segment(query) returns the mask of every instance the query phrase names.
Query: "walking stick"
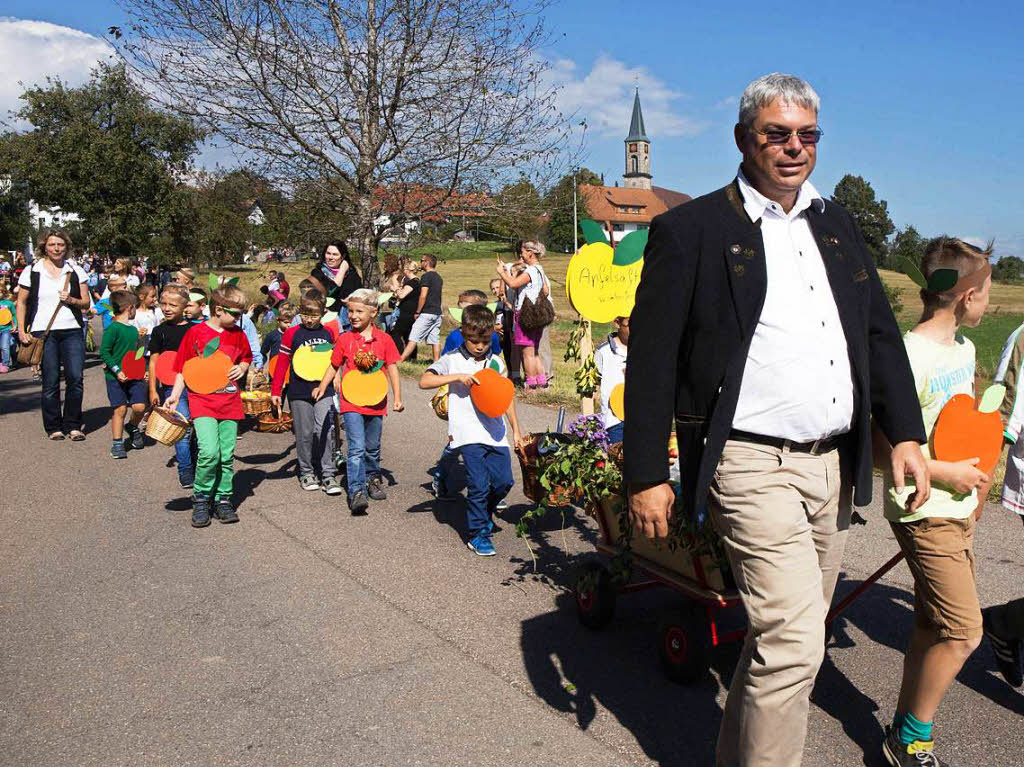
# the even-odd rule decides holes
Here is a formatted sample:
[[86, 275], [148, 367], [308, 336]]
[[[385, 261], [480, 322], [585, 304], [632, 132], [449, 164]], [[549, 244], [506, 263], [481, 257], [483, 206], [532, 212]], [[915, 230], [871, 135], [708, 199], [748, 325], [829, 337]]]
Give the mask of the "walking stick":
[[905, 557], [902, 551], [895, 555], [859, 585], [839, 603], [830, 610], [826, 617], [826, 624], [830, 623], [838, 616], [854, 601], [866, 590], [900, 562]]

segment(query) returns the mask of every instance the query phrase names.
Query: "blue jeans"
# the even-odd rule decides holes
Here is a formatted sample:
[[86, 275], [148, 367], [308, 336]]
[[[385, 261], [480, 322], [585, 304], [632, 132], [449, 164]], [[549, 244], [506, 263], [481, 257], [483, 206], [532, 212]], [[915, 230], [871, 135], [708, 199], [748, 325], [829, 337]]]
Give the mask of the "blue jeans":
[[447, 486], [449, 473], [452, 467], [457, 464], [459, 457], [459, 450], [451, 447], [450, 443], [446, 443], [434, 471], [434, 477], [440, 485]]
[[12, 334], [12, 330], [2, 330], [0, 333], [0, 363], [10, 368], [11, 362], [11, 356], [10, 349]]
[[[194, 430], [190, 425], [188, 432], [174, 446], [179, 481], [194, 478], [195, 470], [195, 450], [194, 443], [195, 439]], [[176, 410], [181, 416], [191, 419], [187, 391], [183, 391], [178, 403]], [[160, 396], [162, 401], [168, 397], [173, 387], [167, 386], [160, 386]]]
[[467, 482], [467, 529], [471, 538], [478, 534], [489, 536], [492, 528], [491, 519], [495, 512], [498, 504], [510, 491], [514, 485], [510, 453], [507, 447], [498, 447], [480, 444], [467, 444], [459, 448], [465, 467]]
[[[83, 375], [85, 356], [85, 343], [81, 328], [55, 330], [50, 332], [44, 344], [41, 363], [42, 381], [42, 412], [44, 428], [47, 433], [60, 432], [67, 433], [73, 430], [80, 430], [82, 425]], [[63, 410], [61, 404], [60, 380], [62, 369], [65, 383]], [[41, 337], [44, 333], [36, 332], [35, 337]]]
[[350, 495], [365, 490], [368, 478], [378, 474], [380, 470], [380, 453], [383, 416], [371, 416], [353, 412], [343, 412], [342, 416], [348, 444], [347, 471], [347, 487]]

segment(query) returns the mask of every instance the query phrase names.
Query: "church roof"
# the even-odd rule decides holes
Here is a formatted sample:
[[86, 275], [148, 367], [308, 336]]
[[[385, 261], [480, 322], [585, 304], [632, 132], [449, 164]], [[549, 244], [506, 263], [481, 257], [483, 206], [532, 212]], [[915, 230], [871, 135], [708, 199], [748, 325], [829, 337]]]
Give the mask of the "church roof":
[[595, 220], [622, 223], [648, 223], [656, 216], [692, 199], [689, 195], [660, 187], [654, 187], [650, 190], [624, 187], [606, 187], [595, 185], [580, 184], [579, 190], [586, 203], [587, 214]]
[[646, 134], [639, 96], [639, 92], [637, 88], [635, 95], [630, 126], [629, 133], [625, 141], [640, 141], [651, 142]]

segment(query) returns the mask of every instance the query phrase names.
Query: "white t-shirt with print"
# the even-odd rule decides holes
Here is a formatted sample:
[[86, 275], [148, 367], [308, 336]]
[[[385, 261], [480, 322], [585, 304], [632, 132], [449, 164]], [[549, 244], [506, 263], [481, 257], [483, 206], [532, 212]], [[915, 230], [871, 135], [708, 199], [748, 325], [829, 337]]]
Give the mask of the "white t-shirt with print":
[[[88, 276], [76, 263], [66, 259], [60, 273], [55, 280], [43, 266], [44, 262], [41, 258], [35, 261], [30, 269], [23, 270], [19, 279], [18, 286], [28, 291], [31, 286], [31, 272], [37, 272], [39, 276], [39, 287], [37, 308], [29, 332], [45, 331], [50, 318], [59, 304], [59, 309], [50, 330], [58, 330], [81, 329], [69, 306], [60, 305], [59, 295], [64, 286], [66, 275], [74, 271], [84, 291]], [[67, 287], [70, 291], [70, 280]]]
[[612, 390], [618, 385], [624, 383], [627, 355], [627, 348], [614, 335], [610, 335], [607, 341], [595, 350], [594, 357], [595, 365], [601, 377], [600, 388], [602, 422], [606, 430], [622, 422], [613, 414], [609, 402]]
[[[470, 388], [461, 383], [452, 383], [449, 388], [448, 409], [448, 425], [452, 449], [469, 444], [480, 444], [499, 447], [507, 445], [505, 421], [503, 417], [493, 418], [484, 415], [477, 410], [470, 396]], [[441, 376], [476, 373], [489, 366], [505, 377], [506, 368], [500, 356], [494, 356], [489, 353], [478, 361], [466, 351], [464, 345], [444, 355], [429, 366], [427, 370]]]

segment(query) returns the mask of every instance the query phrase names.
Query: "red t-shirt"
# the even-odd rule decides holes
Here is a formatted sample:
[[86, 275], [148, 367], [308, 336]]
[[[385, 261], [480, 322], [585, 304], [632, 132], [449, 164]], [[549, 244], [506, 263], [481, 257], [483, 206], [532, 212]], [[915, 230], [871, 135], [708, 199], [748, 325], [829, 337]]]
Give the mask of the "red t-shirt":
[[[206, 346], [213, 338], [220, 337], [219, 351], [227, 355], [235, 365], [252, 361], [251, 350], [246, 336], [237, 326], [229, 330], [217, 331], [204, 321], [193, 326], [188, 330], [183, 338], [175, 361], [174, 370], [178, 373], [182, 372], [185, 362], [195, 357], [201, 357]], [[202, 395], [192, 391], [188, 392], [189, 411], [192, 417], [211, 417], [220, 420], [242, 420], [244, 416], [238, 384], [232, 380], [225, 388], [211, 394]]]
[[[372, 331], [372, 337], [369, 341], [356, 331], [349, 331], [341, 334], [333, 350], [331, 362], [334, 367], [340, 369], [342, 380], [347, 373], [355, 368], [354, 357], [361, 350], [367, 350], [373, 353], [385, 366], [398, 363], [400, 356], [393, 340], [389, 335], [374, 327]], [[343, 392], [339, 392], [341, 412], [354, 412], [366, 415], [385, 415], [387, 411], [387, 395], [377, 406], [367, 407], [357, 406], [345, 400]]]

